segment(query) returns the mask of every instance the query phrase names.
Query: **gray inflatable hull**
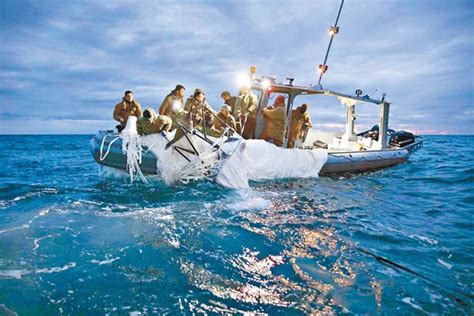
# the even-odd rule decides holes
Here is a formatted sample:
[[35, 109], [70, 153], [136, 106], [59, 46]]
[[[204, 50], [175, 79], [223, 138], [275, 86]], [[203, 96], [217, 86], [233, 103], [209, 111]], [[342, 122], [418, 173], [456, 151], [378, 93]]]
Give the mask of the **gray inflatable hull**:
[[[353, 151], [339, 152], [329, 151], [327, 160], [320, 172], [321, 175], [327, 175], [341, 173], [355, 173], [369, 171], [393, 166], [408, 160], [409, 156], [421, 147], [424, 139], [419, 136], [414, 143], [402, 148], [372, 151]], [[112, 131], [99, 131], [90, 141], [90, 149], [93, 157], [96, 162], [102, 165], [122, 170], [126, 170], [126, 157], [122, 152], [122, 145], [121, 140], [114, 142], [110, 147], [109, 153], [106, 155], [105, 159], [101, 159], [101, 145], [103, 144], [102, 155], [104, 155], [110, 144], [117, 134]], [[142, 157], [141, 169], [144, 174], [157, 174], [157, 169], [156, 165], [157, 161], [155, 157], [151, 152], [147, 152]], [[102, 140], [106, 137], [104, 142]]]

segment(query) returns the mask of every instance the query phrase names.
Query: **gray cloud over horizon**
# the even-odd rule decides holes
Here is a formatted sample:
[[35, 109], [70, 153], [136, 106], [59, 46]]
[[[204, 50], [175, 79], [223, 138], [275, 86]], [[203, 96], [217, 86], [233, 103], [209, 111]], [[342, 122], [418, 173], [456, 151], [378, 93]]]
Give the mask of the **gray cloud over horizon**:
[[[333, 24], [340, 1], [297, 1], [152, 1], [58, 2], [54, 6], [45, 1], [5, 1], [1, 3], [0, 35], [4, 45], [0, 47], [0, 78], [1, 82], [0, 133], [92, 133], [115, 126], [111, 116], [113, 107], [127, 89], [133, 90], [142, 106], [157, 108], [166, 94], [178, 83], [185, 84], [189, 95], [196, 86], [204, 88], [211, 104], [217, 109], [221, 103], [219, 96], [222, 90], [236, 91], [235, 77], [255, 64], [259, 75], [275, 75], [282, 79], [294, 76], [296, 84], [306, 85], [317, 81], [316, 66], [322, 62], [328, 41], [327, 28]], [[391, 126], [396, 129], [406, 129], [425, 134], [474, 134], [473, 93], [474, 89], [473, 40], [474, 3], [467, 1], [375, 1], [346, 1], [340, 21], [341, 32], [336, 38], [328, 61], [329, 71], [323, 80], [323, 87], [347, 93], [360, 89], [379, 98], [384, 91], [392, 103]], [[335, 98], [319, 97], [310, 105], [317, 127], [334, 129], [344, 122], [344, 111]], [[375, 124], [378, 110], [360, 104], [359, 130]]]

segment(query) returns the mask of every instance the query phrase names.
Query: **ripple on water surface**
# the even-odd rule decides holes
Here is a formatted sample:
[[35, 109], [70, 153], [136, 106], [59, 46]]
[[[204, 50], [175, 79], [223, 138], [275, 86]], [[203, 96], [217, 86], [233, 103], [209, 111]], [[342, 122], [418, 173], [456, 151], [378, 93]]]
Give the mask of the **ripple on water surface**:
[[1, 136], [0, 144], [5, 165], [0, 180], [0, 279], [1, 311], [21, 314], [138, 313], [190, 312], [201, 313], [240, 313], [254, 311], [265, 314], [354, 313], [360, 314], [423, 313], [472, 314], [473, 255], [473, 196], [474, 148], [473, 137], [428, 137], [425, 147], [409, 162], [390, 169], [349, 177], [276, 181], [252, 183], [252, 191], [234, 191], [221, 188], [211, 183], [197, 183], [168, 187], [155, 179], [148, 185], [130, 182], [118, 174], [99, 174], [88, 152], [88, 136]]

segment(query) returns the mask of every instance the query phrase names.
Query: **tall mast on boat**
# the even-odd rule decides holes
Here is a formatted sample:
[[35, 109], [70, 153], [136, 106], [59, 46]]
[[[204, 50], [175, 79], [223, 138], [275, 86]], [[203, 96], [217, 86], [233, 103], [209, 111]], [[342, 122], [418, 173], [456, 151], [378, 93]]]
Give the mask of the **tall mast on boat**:
[[323, 74], [327, 71], [328, 67], [326, 63], [328, 58], [329, 52], [334, 38], [339, 31], [339, 27], [337, 26], [344, 2], [344, 0], [342, 0], [334, 26], [331, 26], [329, 30], [330, 38], [329, 44], [326, 53], [323, 64], [319, 64], [318, 71], [320, 75], [319, 77], [318, 84], [320, 86]]

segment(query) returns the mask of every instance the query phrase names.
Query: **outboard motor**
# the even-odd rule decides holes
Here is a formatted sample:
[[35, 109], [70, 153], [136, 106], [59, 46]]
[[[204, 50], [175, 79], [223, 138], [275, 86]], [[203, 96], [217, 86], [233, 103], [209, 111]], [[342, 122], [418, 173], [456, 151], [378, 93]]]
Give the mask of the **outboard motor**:
[[[374, 141], [378, 141], [379, 135], [379, 127], [378, 125], [374, 125], [370, 130], [357, 134], [357, 136], [361, 136], [366, 138], [370, 138], [374, 140]], [[394, 133], [396, 132], [392, 129], [388, 129], [388, 134], [390, 135]]]
[[403, 131], [398, 131], [391, 134], [390, 137], [390, 145], [396, 147], [402, 147], [406, 146], [415, 142], [415, 137], [412, 133], [405, 131], [401, 130]]

